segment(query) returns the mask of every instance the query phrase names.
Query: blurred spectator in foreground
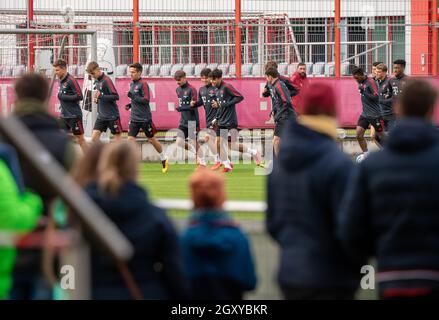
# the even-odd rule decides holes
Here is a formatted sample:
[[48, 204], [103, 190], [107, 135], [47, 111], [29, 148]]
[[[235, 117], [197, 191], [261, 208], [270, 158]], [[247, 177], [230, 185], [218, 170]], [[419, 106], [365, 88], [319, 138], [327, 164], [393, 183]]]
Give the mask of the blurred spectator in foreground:
[[205, 169], [193, 174], [190, 180], [190, 188], [195, 210], [189, 222], [189, 226], [182, 236], [184, 266], [191, 282], [192, 298], [196, 299], [219, 300], [241, 300], [245, 291], [253, 290], [256, 285], [256, 278], [254, 265], [248, 241], [246, 237], [240, 229], [223, 209], [226, 198], [226, 194], [223, 176]]
[[315, 83], [308, 86], [303, 93], [303, 112], [296, 122], [292, 121], [285, 128], [279, 156], [275, 162], [273, 172], [268, 178], [268, 206], [266, 218], [266, 225], [269, 233], [279, 244], [281, 249], [278, 281], [286, 299], [353, 299], [360, 278], [360, 268], [356, 269], [348, 262], [336, 237], [335, 221], [348, 179], [354, 164], [336, 145], [336, 99], [334, 91], [331, 86], [321, 83]]
[[[13, 233], [28, 231], [35, 227], [42, 210], [42, 203], [39, 197], [27, 191], [22, 190], [23, 186], [21, 174], [15, 152], [11, 147], [0, 143], [0, 242], [6, 241], [8, 239], [12, 240], [9, 236]], [[4, 243], [0, 244], [0, 299], [7, 299], [13, 282], [12, 276], [12, 272], [15, 262], [16, 252], [13, 242], [8, 245]]]
[[439, 134], [432, 122], [437, 95], [436, 90], [430, 83], [424, 80], [409, 80], [404, 88], [395, 107], [400, 119], [389, 134], [384, 150], [371, 154], [360, 166], [349, 184], [339, 223], [339, 235], [345, 248], [352, 258], [361, 263], [365, 263], [368, 257], [376, 256], [378, 270], [377, 277], [380, 299], [439, 298], [439, 203], [438, 199], [439, 181]]
[[79, 159], [75, 166], [72, 170], [72, 175], [75, 181], [82, 187], [84, 187], [90, 183], [97, 182], [98, 172], [98, 166], [100, 158], [104, 149], [105, 144], [99, 141], [97, 141], [89, 146], [85, 152], [83, 158]]
[[[28, 73], [17, 80], [15, 86], [16, 100], [13, 112], [29, 130], [33, 133], [35, 137], [61, 165], [67, 170], [71, 168], [76, 158], [76, 154], [73, 143], [67, 133], [62, 131], [56, 118], [49, 114], [47, 101], [49, 93], [48, 79], [37, 73]], [[20, 300], [43, 299], [52, 299], [52, 289], [42, 275], [41, 264], [41, 249], [20, 249], [18, 253], [17, 262], [14, 271], [14, 286], [10, 298]], [[23, 174], [25, 186], [35, 192], [42, 198], [44, 206], [43, 214], [47, 215], [50, 206], [57, 194], [41, 178], [38, 172], [31, 167], [25, 160], [19, 159]], [[40, 221], [40, 227], [45, 226]]]
[[[97, 182], [90, 183], [85, 190], [88, 194], [116, 225], [134, 246], [135, 252], [134, 256], [128, 263], [128, 267], [142, 294], [144, 299], [176, 299], [186, 297], [187, 289], [182, 269], [178, 238], [175, 230], [164, 211], [152, 204], [148, 198], [145, 190], [138, 185], [137, 181], [140, 156], [136, 146], [129, 142], [120, 142], [105, 146], [101, 156], [99, 160]], [[95, 250], [92, 254], [92, 299], [132, 299], [121, 275], [111, 258]]]

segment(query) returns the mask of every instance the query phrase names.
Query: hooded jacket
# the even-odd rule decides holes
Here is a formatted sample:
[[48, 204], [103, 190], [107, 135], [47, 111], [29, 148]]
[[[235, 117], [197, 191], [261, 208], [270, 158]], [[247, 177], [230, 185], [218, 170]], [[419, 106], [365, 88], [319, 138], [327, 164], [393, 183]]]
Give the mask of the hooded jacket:
[[[118, 195], [114, 196], [107, 195], [100, 192], [96, 183], [89, 184], [85, 191], [117, 226], [133, 245], [135, 252], [134, 257], [128, 262], [128, 266], [145, 299], [180, 299], [186, 297], [187, 289], [186, 279], [183, 275], [178, 237], [174, 228], [163, 210], [151, 204], [145, 191], [135, 183], [126, 182], [122, 187]], [[92, 256], [92, 265], [93, 299], [132, 299], [118, 270], [110, 258], [93, 247]]]
[[401, 119], [390, 133], [384, 149], [372, 154], [361, 164], [350, 182], [340, 217], [338, 234], [344, 246], [351, 257], [360, 263], [364, 262], [368, 257], [376, 256], [378, 269], [377, 281], [385, 278], [392, 281], [393, 287], [404, 286], [404, 279], [408, 280], [427, 279], [439, 282], [439, 203], [438, 199], [439, 181], [439, 132], [432, 124], [420, 119]]
[[336, 218], [347, 181], [353, 167], [351, 160], [341, 151], [329, 135], [321, 132], [329, 132], [328, 127], [332, 127], [334, 136], [336, 127], [325, 117], [307, 117], [306, 121], [299, 119], [299, 123], [292, 121], [288, 124], [282, 141], [279, 157], [275, 161], [273, 170], [268, 179], [268, 192], [266, 224], [269, 233], [278, 243], [281, 250], [278, 280], [282, 288], [298, 288], [317, 289], [340, 288], [355, 290], [359, 280], [360, 270], [349, 263], [336, 236]]

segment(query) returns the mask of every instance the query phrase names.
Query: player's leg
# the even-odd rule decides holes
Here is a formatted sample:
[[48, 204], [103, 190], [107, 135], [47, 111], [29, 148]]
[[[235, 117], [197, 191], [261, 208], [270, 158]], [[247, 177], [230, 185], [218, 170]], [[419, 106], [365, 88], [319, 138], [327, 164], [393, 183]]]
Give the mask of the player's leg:
[[128, 137], [128, 141], [135, 142], [140, 129], [140, 127], [137, 123], [130, 121], [129, 124]]
[[99, 140], [102, 133], [100, 130], [95, 130], [95, 128], [92, 132], [92, 139], [91, 137], [92, 142], [95, 142]]
[[280, 137], [279, 137], [275, 135], [274, 134], [273, 141], [273, 147], [274, 153], [276, 157], [279, 155], [280, 147]]
[[261, 163], [261, 157], [258, 151], [249, 147], [242, 143], [239, 143], [239, 134], [237, 128], [231, 128], [229, 132], [230, 132], [231, 141], [230, 142], [230, 149], [233, 150], [238, 151], [241, 153], [248, 153], [251, 155], [255, 162], [258, 167]]
[[229, 145], [228, 140], [228, 136], [229, 132], [228, 128], [220, 128], [219, 132], [220, 142], [220, 150], [219, 154], [220, 154], [221, 161], [224, 167], [223, 172], [230, 172], [232, 171], [232, 167], [231, 163], [229, 159], [228, 152]]
[[356, 131], [356, 138], [363, 153], [367, 153], [368, 151], [367, 143], [364, 137], [365, 132], [369, 125], [369, 121], [365, 118], [361, 116], [360, 117], [357, 124]]
[[159, 155], [162, 166], [162, 173], [167, 173], [169, 168], [169, 164], [168, 159], [163, 150], [163, 148], [160, 142], [156, 139], [155, 134], [157, 133], [157, 129], [152, 121], [148, 121], [143, 124], [142, 129], [149, 142], [152, 145]]
[[92, 142], [96, 142], [100, 139], [102, 132], [104, 132], [107, 130], [108, 126], [108, 125], [107, 121], [103, 120], [99, 119], [96, 119], [92, 133], [92, 139], [91, 137]]
[[381, 150], [384, 137], [385, 127], [384, 120], [381, 118], [379, 118], [374, 120], [372, 125], [370, 126], [374, 128], [374, 139], [373, 139], [376, 145], [377, 145]]
[[219, 170], [222, 165], [222, 160], [220, 155], [221, 153], [221, 145], [220, 132], [220, 128], [217, 126], [215, 130], [215, 144], [214, 144], [216, 151], [216, 159], [215, 163], [211, 168], [211, 170]]
[[85, 153], [88, 148], [88, 145], [86, 141], [84, 136], [84, 132], [82, 119], [83, 118], [79, 117], [75, 119], [74, 120], [74, 125], [71, 129], [74, 136], [78, 144], [83, 152]]
[[122, 127], [120, 118], [118, 118], [110, 123], [110, 130], [113, 135], [114, 140], [117, 142], [121, 141], [122, 139]]

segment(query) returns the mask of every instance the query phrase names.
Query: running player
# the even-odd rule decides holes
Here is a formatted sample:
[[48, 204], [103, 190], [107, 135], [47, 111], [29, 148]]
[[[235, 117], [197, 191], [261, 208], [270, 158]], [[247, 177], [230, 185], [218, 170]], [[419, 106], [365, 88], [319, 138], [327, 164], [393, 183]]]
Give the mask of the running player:
[[271, 67], [266, 70], [265, 74], [267, 79], [269, 91], [271, 95], [273, 117], [274, 115], [275, 126], [273, 142], [273, 147], [275, 156], [278, 156], [280, 147], [280, 142], [282, 130], [285, 124], [290, 117], [294, 117], [297, 115], [291, 105], [291, 99], [289, 95], [289, 92], [284, 82], [279, 79], [279, 74], [276, 68]]
[[[215, 156], [215, 164], [219, 163], [221, 166], [221, 160], [218, 153], [217, 149], [216, 140], [216, 116], [218, 108], [212, 108], [212, 102], [216, 99], [217, 89], [212, 84], [211, 78], [209, 78], [210, 73], [212, 69], [206, 68], [202, 70], [201, 69], [200, 78], [204, 86], [199, 89], [198, 96], [198, 101], [192, 101], [190, 105], [194, 107], [204, 106], [205, 111], [206, 123], [206, 134], [204, 138], [204, 143], [208, 143], [207, 144], [209, 148]], [[204, 154], [200, 156], [200, 166], [206, 166], [205, 156]]]
[[95, 81], [95, 85], [92, 98], [98, 105], [97, 119], [94, 125], [92, 136], [92, 141], [96, 141], [100, 139], [101, 134], [109, 129], [114, 136], [115, 140], [121, 140], [122, 127], [118, 107], [116, 101], [119, 100], [119, 95], [112, 81], [105, 73], [101, 71], [97, 62], [91, 61], [87, 67], [87, 71]]
[[370, 125], [374, 127], [375, 131], [375, 140], [379, 147], [381, 142], [384, 131], [384, 125], [381, 113], [381, 109], [379, 103], [379, 96], [378, 89], [374, 80], [365, 75], [363, 69], [358, 67], [354, 68], [352, 73], [354, 78], [359, 85], [358, 88], [360, 94], [363, 110], [358, 120], [358, 123], [356, 129], [358, 143], [364, 154], [358, 157], [358, 161], [362, 161], [368, 154], [368, 148], [366, 140], [364, 138], [364, 134]]
[[59, 87], [58, 98], [60, 102], [61, 110], [60, 119], [62, 126], [71, 131], [75, 137], [78, 144], [84, 153], [86, 150], [88, 145], [84, 137], [84, 133], [82, 115], [82, 111], [79, 105], [79, 101], [83, 100], [83, 97], [81, 89], [76, 79], [67, 72], [67, 62], [61, 59], [57, 59], [53, 65], [55, 74], [59, 80]]
[[390, 79], [387, 75], [388, 68], [385, 64], [381, 64], [376, 67], [376, 74], [378, 86], [378, 90], [380, 95], [379, 100], [380, 105], [384, 122], [385, 130], [386, 132], [390, 130], [393, 126], [395, 122], [395, 115], [393, 110], [393, 106], [392, 97], [388, 83]]
[[[197, 91], [193, 86], [189, 84], [186, 78], [186, 73], [181, 70], [175, 71], [174, 77], [178, 86], [176, 90], [177, 96], [179, 101], [179, 105], [176, 109], [176, 111], [180, 112], [180, 118], [177, 136], [177, 145], [196, 154], [198, 158], [198, 152], [199, 146], [197, 142], [197, 135], [200, 129], [199, 120], [198, 108], [193, 102], [197, 101]], [[199, 163], [199, 158], [197, 160], [198, 165], [205, 165], [205, 163]]]
[[157, 131], [152, 120], [152, 116], [149, 104], [150, 100], [150, 90], [146, 79], [142, 79], [141, 76], [143, 68], [140, 63], [134, 63], [129, 66], [129, 70], [132, 81], [130, 85], [130, 89], [127, 96], [131, 99], [131, 103], [125, 106], [126, 110], [131, 110], [129, 127], [128, 140], [135, 141], [138, 134], [141, 130], [143, 131], [148, 140], [159, 154], [162, 165], [162, 172], [167, 173], [169, 165], [168, 164], [168, 160], [163, 151], [162, 145], [160, 143], [155, 137]]
[[[222, 70], [216, 69], [209, 74], [212, 80], [212, 84], [217, 88], [217, 97], [212, 103], [212, 107], [217, 109], [217, 123], [216, 133], [219, 144], [219, 152], [222, 163], [224, 166], [223, 172], [228, 172], [232, 171], [232, 166], [228, 157], [228, 136], [230, 133], [231, 141], [230, 146], [232, 150], [236, 150], [242, 153], [246, 152], [252, 155], [253, 159], [258, 167], [261, 163], [261, 156], [257, 150], [245, 147], [242, 143], [237, 143], [238, 137], [238, 121], [236, 111], [236, 104], [240, 102], [245, 98], [231, 85], [222, 80]], [[213, 170], [217, 170], [222, 166], [217, 164], [211, 168]]]

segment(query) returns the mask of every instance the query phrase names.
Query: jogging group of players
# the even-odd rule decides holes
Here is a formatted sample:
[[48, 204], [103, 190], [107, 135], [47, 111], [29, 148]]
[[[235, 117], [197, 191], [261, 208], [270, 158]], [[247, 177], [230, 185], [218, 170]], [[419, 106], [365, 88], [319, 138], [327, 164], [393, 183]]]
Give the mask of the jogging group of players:
[[[197, 157], [197, 167], [207, 167], [206, 157], [209, 149], [215, 156], [215, 164], [210, 168], [217, 171], [223, 167], [223, 172], [231, 172], [233, 167], [228, 154], [228, 149], [250, 154], [257, 166], [263, 166], [259, 151], [238, 142], [238, 120], [235, 106], [245, 98], [233, 86], [222, 79], [222, 71], [218, 69], [213, 70], [206, 68], [200, 72], [200, 79], [203, 85], [198, 92], [188, 81], [184, 71], [180, 70], [173, 75], [177, 85], [176, 93], [179, 103], [176, 109], [180, 114], [177, 136], [177, 145], [195, 153]], [[392, 104], [401, 92], [407, 77], [404, 72], [406, 64], [404, 60], [396, 60], [393, 65], [394, 77], [387, 76], [388, 66], [376, 61], [373, 65], [372, 77], [368, 77], [361, 68], [355, 67], [352, 72], [354, 79], [358, 82], [362, 105], [362, 111], [356, 127], [357, 139], [363, 153], [356, 160], [361, 161], [368, 155], [368, 147], [364, 135], [366, 130], [370, 127], [372, 139], [380, 147], [385, 134], [394, 124], [395, 118]], [[271, 98], [272, 108], [270, 115], [274, 121], [273, 152], [278, 155], [282, 129], [289, 120], [297, 117], [300, 93], [307, 82], [305, 63], [299, 63], [296, 72], [291, 78], [280, 75], [277, 69], [277, 62], [270, 61], [264, 66], [267, 82], [262, 95]], [[128, 139], [134, 141], [141, 130], [158, 153], [161, 161], [163, 174], [169, 171], [168, 159], [161, 144], [155, 137], [157, 131], [153, 122], [149, 104], [150, 100], [150, 89], [146, 79], [141, 77], [143, 69], [141, 63], [132, 63], [129, 68], [131, 78], [130, 89], [127, 94], [131, 101], [124, 109], [130, 110]], [[119, 95], [113, 82], [100, 68], [97, 62], [90, 62], [85, 70], [94, 80], [92, 99], [97, 105], [97, 117], [92, 134], [92, 142], [98, 141], [102, 133], [110, 130], [116, 140], [121, 140], [122, 128], [118, 105]], [[60, 58], [53, 64], [59, 83], [60, 119], [64, 127], [72, 132], [81, 148], [85, 151], [88, 145], [84, 137], [82, 112], [79, 102], [84, 98], [77, 80], [67, 72], [67, 63]], [[204, 136], [200, 135], [200, 125], [198, 108], [204, 106], [207, 127], [203, 130]], [[199, 148], [204, 143], [208, 148]]]

